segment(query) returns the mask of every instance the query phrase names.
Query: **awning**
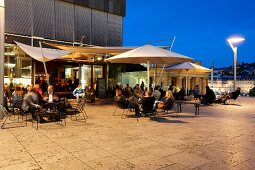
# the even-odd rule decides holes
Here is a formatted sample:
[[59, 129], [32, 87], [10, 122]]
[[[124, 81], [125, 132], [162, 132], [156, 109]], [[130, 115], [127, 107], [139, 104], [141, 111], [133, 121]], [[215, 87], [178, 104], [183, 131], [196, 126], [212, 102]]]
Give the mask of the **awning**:
[[[64, 50], [70, 51], [73, 53], [63, 57], [62, 59], [67, 60], [76, 60], [80, 62], [85, 62], [90, 60], [94, 61], [95, 57], [100, 57], [107, 56], [106, 58], [109, 56], [114, 56], [134, 49], [138, 47], [133, 46], [119, 47], [111, 47], [93, 46], [85, 46], [87, 47], [80, 46], [76, 46], [60, 44], [50, 43], [45, 43], [50, 46]], [[169, 48], [166, 46], [162, 46], [162, 48]]]
[[[15, 42], [23, 51], [36, 60], [41, 62], [45, 62], [56, 59], [71, 53], [70, 51], [55, 49], [46, 48], [34, 47], [21, 43], [15, 41]], [[42, 54], [43, 52], [43, 56]]]

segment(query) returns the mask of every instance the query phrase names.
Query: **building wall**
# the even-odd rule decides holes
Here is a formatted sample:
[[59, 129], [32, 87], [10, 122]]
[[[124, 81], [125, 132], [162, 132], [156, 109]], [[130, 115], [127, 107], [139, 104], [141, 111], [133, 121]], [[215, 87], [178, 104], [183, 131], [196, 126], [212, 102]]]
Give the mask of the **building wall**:
[[[73, 3], [57, 0], [5, 0], [6, 10], [6, 33], [22, 35], [31, 37], [33, 36], [46, 38], [44, 39], [59, 40], [69, 42], [74, 42], [86, 44], [90, 44], [104, 46], [122, 46], [122, 26], [124, 13], [118, 13], [116, 8], [125, 8], [125, 3], [121, 3], [115, 2], [113, 3], [113, 7], [110, 8], [110, 3], [114, 1], [108, 1], [102, 4], [109, 4], [109, 9], [106, 11], [105, 5], [101, 8], [102, 5], [96, 5], [103, 3], [100, 1], [90, 0], [88, 4], [81, 6], [78, 1], [73, 1]], [[8, 38], [9, 42], [15, 39], [15, 37]], [[116, 3], [120, 6], [114, 6], [115, 3]]]
[[[25, 84], [30, 84], [33, 76], [40, 74], [42, 72], [40, 64], [33, 62], [29, 56], [25, 54], [15, 45], [14, 41], [22, 42], [23, 43], [34, 46], [39, 46], [39, 42], [42, 38], [46, 41], [52, 41], [81, 44], [87, 44], [103, 46], [122, 46], [123, 18], [125, 16], [126, 0], [5, 0], [5, 31], [6, 35], [5, 42], [5, 67], [4, 82], [16, 84], [22, 82], [26, 79]], [[59, 66], [55, 67], [51, 67], [50, 63], [46, 63], [49, 73], [53, 70], [58, 70], [57, 73], [63, 73], [67, 64], [63, 63]], [[94, 73], [94, 77], [96, 78], [98, 74]], [[88, 82], [91, 81], [89, 75], [88, 77]], [[32, 68], [37, 71], [33, 72], [32, 73]], [[62, 71], [58, 69], [62, 67]]]
[[[219, 80], [215, 80], [217, 81], [213, 81], [213, 87], [218, 89], [219, 91], [223, 92], [234, 91], [233, 86], [234, 88], [234, 81], [232, 80], [225, 80], [227, 81]], [[241, 89], [241, 93], [247, 93], [245, 94], [249, 93], [250, 89], [252, 89], [253, 88], [255, 84], [255, 80], [237, 80], [236, 85], [236, 87], [240, 87]], [[211, 85], [211, 81], [209, 81], [210, 86]]]
[[[170, 85], [172, 85], [176, 86], [181, 89], [182, 88], [186, 89], [186, 75], [184, 74], [173, 73], [169, 72], [163, 71], [161, 76], [160, 76], [162, 69], [163, 68], [159, 68], [157, 69], [151, 68], [150, 71], [150, 77], [152, 81], [151, 83], [154, 85], [162, 85], [164, 90], [167, 90]], [[132, 72], [118, 73], [119, 75], [118, 83], [124, 85], [125, 87], [125, 84], [129, 83], [132, 88], [136, 84], [141, 84], [141, 81], [144, 81], [146, 87], [148, 87], [147, 76], [147, 71], [140, 71], [138, 72]], [[196, 85], [200, 85], [200, 91], [205, 94], [205, 88], [208, 84], [208, 74], [190, 74], [188, 75], [187, 84], [188, 90], [192, 89], [193, 90], [195, 86]]]

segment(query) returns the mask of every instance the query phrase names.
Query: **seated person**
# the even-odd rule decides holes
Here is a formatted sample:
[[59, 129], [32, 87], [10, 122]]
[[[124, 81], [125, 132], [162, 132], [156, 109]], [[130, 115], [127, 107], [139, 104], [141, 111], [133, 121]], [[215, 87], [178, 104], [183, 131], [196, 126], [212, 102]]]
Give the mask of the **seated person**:
[[236, 99], [240, 94], [241, 88], [239, 87], [235, 90], [237, 91], [231, 92], [223, 96], [223, 102], [225, 105], [226, 100], [231, 99]]
[[172, 91], [168, 90], [166, 93], [164, 100], [163, 100], [158, 103], [158, 108], [166, 110], [170, 110], [173, 106], [174, 102], [174, 97]]
[[8, 103], [11, 98], [10, 95], [9, 88], [7, 84], [4, 84], [4, 89], [3, 93], [4, 91], [3, 96], [3, 105], [9, 113], [10, 112], [12, 111], [10, 109], [9, 111]]
[[[33, 89], [31, 89], [24, 97], [21, 108], [24, 112], [30, 112], [32, 114], [32, 118], [35, 119], [36, 119], [36, 114], [35, 116], [36, 109], [42, 109], [41, 105], [40, 107], [41, 101], [41, 97], [37, 90]], [[45, 120], [41, 119], [40, 122], [44, 121]]]
[[90, 85], [87, 89], [86, 87], [85, 98], [86, 98], [88, 102], [92, 103], [95, 102], [95, 92], [93, 88], [92, 89]]
[[35, 89], [40, 93], [38, 94], [42, 95], [42, 89], [41, 89], [39, 84], [35, 84], [34, 86], [34, 90]]
[[140, 116], [139, 109], [139, 107], [137, 103], [133, 101], [129, 101], [123, 94], [122, 96], [122, 91], [120, 89], [116, 89], [116, 96], [114, 97], [114, 101], [119, 103], [116, 105], [122, 106], [124, 108], [134, 108], [135, 110], [135, 114], [136, 116]]
[[185, 98], [185, 90], [183, 87], [180, 91], [175, 94], [175, 99], [178, 100], [184, 100]]
[[140, 107], [141, 112], [146, 113], [148, 113], [153, 112], [154, 106], [155, 98], [156, 97], [152, 96], [152, 92], [147, 90], [145, 93], [145, 97], [144, 95], [139, 101]]
[[206, 86], [206, 93], [203, 97], [202, 95], [201, 103], [204, 104], [210, 104], [214, 102], [215, 102], [216, 98], [216, 96], [212, 89], [211, 90], [209, 86]]
[[199, 99], [200, 99], [201, 95], [200, 88], [199, 90], [199, 85], [196, 85], [194, 89], [194, 93], [193, 91], [194, 95], [194, 98]]
[[153, 96], [155, 97], [155, 100], [159, 100], [161, 98], [161, 94], [159, 90], [160, 86], [158, 86], [160, 85], [156, 86], [153, 92]]
[[126, 84], [126, 86], [124, 90], [124, 94], [127, 98], [131, 97], [133, 93], [132, 92], [132, 88], [128, 85], [130, 84]]
[[142, 98], [143, 96], [143, 91], [140, 89], [139, 84], [136, 84], [133, 90], [134, 96], [137, 98]]
[[79, 101], [79, 97], [83, 97], [82, 98], [85, 96], [85, 92], [83, 88], [82, 90], [82, 87], [80, 83], [77, 88], [75, 88], [73, 92], [73, 96], [75, 96], [77, 100], [77, 103]]
[[51, 85], [49, 85], [47, 90], [48, 91], [44, 93], [42, 97], [43, 97], [43, 101], [45, 102], [45, 107], [48, 108], [52, 109], [53, 105], [52, 105], [53, 103], [58, 101], [59, 99], [56, 93], [54, 93], [54, 87]]
[[13, 110], [15, 108], [21, 108], [22, 103], [23, 99], [23, 95], [24, 95], [22, 88], [19, 86], [17, 86], [15, 90], [12, 94], [12, 106]]

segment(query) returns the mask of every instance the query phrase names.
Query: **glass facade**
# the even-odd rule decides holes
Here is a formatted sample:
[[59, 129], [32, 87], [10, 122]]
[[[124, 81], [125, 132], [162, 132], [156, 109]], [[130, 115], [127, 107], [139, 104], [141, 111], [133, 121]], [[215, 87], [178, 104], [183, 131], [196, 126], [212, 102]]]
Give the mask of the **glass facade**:
[[4, 75], [4, 82], [8, 84], [12, 84], [11, 83], [15, 86], [17, 84], [21, 83], [25, 86], [29, 84], [31, 84], [31, 78], [32, 62], [31, 58], [27, 55], [19, 48], [15, 45], [9, 44], [5, 44], [5, 59], [4, 68], [5, 72]]

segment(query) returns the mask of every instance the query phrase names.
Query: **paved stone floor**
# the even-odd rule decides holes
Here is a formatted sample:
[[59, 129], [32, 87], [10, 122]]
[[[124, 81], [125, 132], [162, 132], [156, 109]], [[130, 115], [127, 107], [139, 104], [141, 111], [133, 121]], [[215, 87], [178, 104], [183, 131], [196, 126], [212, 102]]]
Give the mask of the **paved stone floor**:
[[[30, 121], [26, 127], [16, 127], [17, 125], [8, 120], [7, 127], [15, 127], [0, 130], [0, 169], [7, 169], [104, 169], [161, 169], [166, 170], [171, 169], [234, 169], [238, 170], [243, 169], [255, 169], [255, 106], [255, 98], [240, 98], [241, 105], [217, 105], [201, 107], [199, 116], [194, 116], [194, 108], [190, 105], [183, 105], [183, 112], [177, 117], [167, 117], [164, 119], [155, 120], [145, 117], [141, 118], [137, 121], [135, 117], [127, 117], [121, 120], [120, 116], [111, 116], [115, 107], [112, 105], [86, 105], [86, 110], [88, 114], [89, 118], [86, 123], [72, 121], [68, 119], [66, 127], [51, 123], [41, 124], [38, 131], [33, 127]], [[116, 111], [121, 115], [121, 110]]]

